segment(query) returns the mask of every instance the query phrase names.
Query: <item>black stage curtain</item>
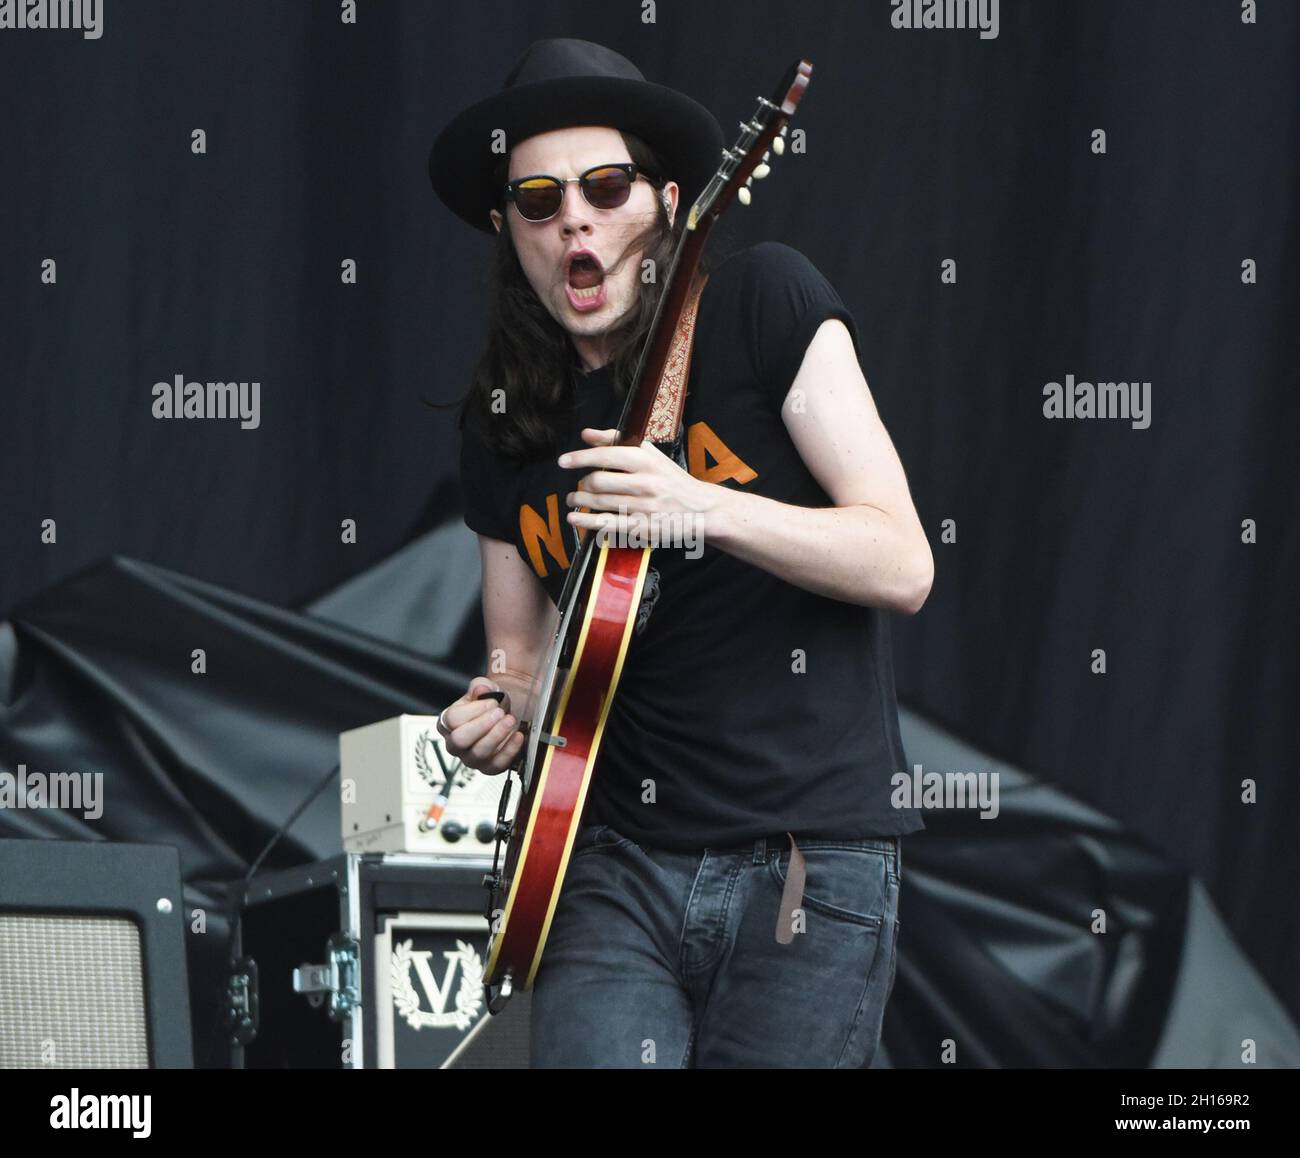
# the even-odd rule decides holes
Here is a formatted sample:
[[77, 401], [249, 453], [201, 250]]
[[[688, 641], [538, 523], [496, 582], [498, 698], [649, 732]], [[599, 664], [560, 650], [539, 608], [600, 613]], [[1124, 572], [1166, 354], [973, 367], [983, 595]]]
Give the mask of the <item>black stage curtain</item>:
[[[359, 1], [353, 25], [340, 4], [105, 2], [101, 39], [66, 32], [0, 30], [0, 302], [0, 383], [5, 451], [0, 456], [0, 605], [17, 621], [47, 587], [106, 557], [122, 554], [273, 605], [296, 607], [383, 560], [455, 510], [455, 433], [420, 401], [458, 396], [481, 339], [486, 242], [455, 222], [427, 189], [424, 158], [435, 131], [465, 100], [496, 88], [521, 49], [540, 36], [588, 36], [632, 56], [650, 77], [688, 90], [717, 114], [729, 136], [796, 55], [814, 61], [814, 81], [798, 117], [807, 151], [787, 156], [726, 228], [740, 244], [775, 237], [806, 252], [840, 290], [860, 324], [865, 372], [899, 449], [937, 558], [936, 588], [920, 616], [895, 625], [900, 697], [984, 750], [1044, 775], [1205, 880], [1227, 923], [1295, 1016], [1300, 1014], [1300, 948], [1297, 753], [1297, 428], [1297, 6], [1262, 0], [1252, 24], [1236, 2], [1001, 2], [998, 32], [894, 29], [891, 3], [660, 3], [654, 7], [559, 0], [544, 6]], [[153, 417], [153, 385], [175, 379], [259, 382], [258, 425]], [[1046, 419], [1044, 384], [1149, 381], [1149, 427], [1118, 419]], [[387, 696], [321, 702], [303, 685], [322, 735], [388, 712]], [[237, 862], [277, 819], [267, 812], [239, 839]], [[148, 756], [104, 719], [104, 742]], [[304, 771], [274, 801], [287, 809], [306, 782]], [[0, 756], [9, 768], [33, 755], [9, 741]]]

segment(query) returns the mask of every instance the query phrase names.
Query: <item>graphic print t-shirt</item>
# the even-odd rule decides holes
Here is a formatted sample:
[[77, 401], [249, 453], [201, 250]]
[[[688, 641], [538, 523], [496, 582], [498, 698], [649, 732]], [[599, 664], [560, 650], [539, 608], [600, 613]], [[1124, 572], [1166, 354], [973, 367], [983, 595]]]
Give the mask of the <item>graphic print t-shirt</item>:
[[[818, 596], [709, 545], [705, 534], [702, 552], [663, 546], [652, 551], [638, 630], [634, 630], [598, 755], [585, 816], [647, 847], [680, 850], [730, 847], [783, 831], [808, 838], [848, 838], [908, 833], [925, 827], [918, 809], [891, 804], [891, 775], [907, 771], [898, 725], [887, 612]], [[806, 257], [786, 245], [766, 241], [728, 257], [713, 271], [701, 296], [684, 415], [685, 464], [695, 478], [805, 508], [835, 505], [804, 465], [779, 412], [815, 332], [826, 319], [841, 319], [858, 345], [856, 326], [838, 294]], [[556, 603], [577, 546], [565, 499], [585, 471], [559, 468], [556, 454], [525, 464], [495, 458], [467, 428], [462, 441], [461, 476], [467, 526], [480, 534], [513, 543]], [[622, 410], [609, 366], [578, 377], [567, 449], [583, 449], [582, 427], [616, 428]]]

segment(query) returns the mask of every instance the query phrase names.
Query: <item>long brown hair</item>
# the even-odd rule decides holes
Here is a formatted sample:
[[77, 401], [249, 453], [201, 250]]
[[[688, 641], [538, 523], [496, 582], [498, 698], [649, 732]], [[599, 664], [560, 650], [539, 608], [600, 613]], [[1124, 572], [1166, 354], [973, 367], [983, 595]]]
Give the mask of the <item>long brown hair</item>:
[[[513, 459], [528, 459], [556, 452], [572, 410], [575, 383], [583, 368], [569, 333], [552, 317], [534, 291], [521, 267], [510, 232], [510, 218], [503, 199], [497, 207], [504, 219], [496, 237], [489, 279], [488, 332], [485, 347], [474, 369], [468, 393], [460, 402], [459, 427], [469, 427], [493, 454]], [[630, 156], [656, 189], [654, 221], [630, 240], [618, 261], [640, 252], [642, 261], [653, 262], [654, 280], [637, 277], [638, 298], [618, 327], [607, 335], [615, 389], [622, 398], [630, 387], [639, 354], [652, 323], [670, 261], [682, 233], [689, 206], [681, 205], [672, 225], [660, 193], [667, 178], [659, 158], [647, 143], [631, 133], [620, 132]], [[496, 186], [503, 189], [508, 175], [508, 155], [498, 163]], [[492, 404], [497, 390], [504, 392], [504, 406]]]

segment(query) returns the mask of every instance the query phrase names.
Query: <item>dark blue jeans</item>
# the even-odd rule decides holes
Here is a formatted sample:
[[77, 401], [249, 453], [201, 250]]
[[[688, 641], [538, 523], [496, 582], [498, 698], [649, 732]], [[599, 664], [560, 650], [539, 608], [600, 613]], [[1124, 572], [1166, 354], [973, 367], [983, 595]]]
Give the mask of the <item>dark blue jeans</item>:
[[645, 849], [603, 824], [580, 828], [535, 983], [531, 1006], [531, 1054], [534, 1067], [862, 1067], [874, 1056], [895, 974], [901, 858], [899, 837], [828, 841], [796, 839], [806, 861], [806, 883], [792, 943], [780, 944], [775, 937], [789, 850], [769, 848], [763, 840], [745, 848], [684, 853]]

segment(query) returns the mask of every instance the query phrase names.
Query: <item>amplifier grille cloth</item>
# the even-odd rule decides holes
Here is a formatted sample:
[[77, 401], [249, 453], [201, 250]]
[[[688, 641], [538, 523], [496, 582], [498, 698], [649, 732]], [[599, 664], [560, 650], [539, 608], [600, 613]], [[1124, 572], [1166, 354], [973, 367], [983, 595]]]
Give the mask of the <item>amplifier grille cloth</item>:
[[0, 1068], [147, 1068], [148, 1050], [139, 930], [130, 918], [37, 915], [0, 912]]

